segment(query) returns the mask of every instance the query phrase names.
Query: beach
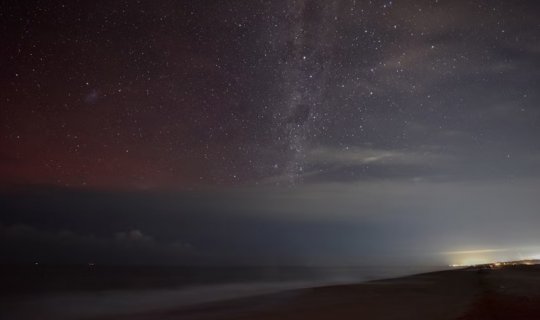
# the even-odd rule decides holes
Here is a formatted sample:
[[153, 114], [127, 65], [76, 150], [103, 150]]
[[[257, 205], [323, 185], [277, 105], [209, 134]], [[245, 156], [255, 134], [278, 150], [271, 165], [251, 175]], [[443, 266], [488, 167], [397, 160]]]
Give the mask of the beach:
[[[184, 320], [311, 319], [315, 320], [326, 319], [448, 319], [467, 320], [490, 319], [540, 319], [540, 265], [510, 264], [461, 268], [374, 280], [330, 285], [289, 282], [237, 282], [233, 284], [217, 283], [215, 278], [211, 285], [203, 285], [195, 276], [208, 279], [208, 275], [225, 269], [196, 270], [177, 268], [139, 268], [127, 267], [92, 269], [65, 267], [42, 267], [13, 273], [11, 268], [2, 269], [5, 276], [0, 305], [0, 319], [24, 319], [114, 320]], [[322, 271], [300, 268], [275, 271], [281, 277], [269, 276], [265, 280], [292, 277], [298, 277], [299, 273]], [[232, 269], [237, 276], [236, 281], [240, 280], [239, 273], [247, 273], [250, 269]], [[261, 270], [252, 270], [252, 278], [260, 278]], [[190, 281], [197, 280], [198, 286], [189, 285], [185, 277]], [[345, 272], [344, 268], [332, 271]]]
[[484, 319], [540, 319], [540, 266], [507, 266], [489, 270], [472, 268], [428, 273], [393, 279], [373, 281], [356, 285], [344, 285], [295, 290], [280, 293], [199, 305], [194, 307], [155, 311], [142, 314], [99, 318], [100, 320], [193, 319], [315, 319], [457, 319], [461, 320]]

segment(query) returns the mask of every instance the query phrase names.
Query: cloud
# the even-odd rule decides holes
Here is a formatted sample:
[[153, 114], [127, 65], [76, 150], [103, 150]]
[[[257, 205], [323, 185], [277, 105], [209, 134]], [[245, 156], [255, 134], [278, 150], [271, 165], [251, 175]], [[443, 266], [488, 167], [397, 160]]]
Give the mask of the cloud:
[[[440, 179], [444, 173], [444, 168], [451, 165], [455, 159], [449, 155], [438, 152], [434, 149], [431, 150], [427, 147], [415, 150], [370, 148], [366, 147], [355, 147], [341, 148], [329, 146], [320, 146], [307, 151], [303, 163], [303, 170], [299, 177], [303, 182], [309, 184], [325, 182], [346, 182], [379, 179], [416, 179], [420, 178], [427, 179]], [[264, 181], [264, 183], [273, 185], [285, 182], [290, 178], [286, 175], [276, 175]]]
[[403, 150], [399, 150], [352, 147], [351, 148], [320, 147], [311, 150], [306, 157], [306, 162], [314, 164], [339, 165], [353, 165], [374, 164], [397, 165], [417, 165], [437, 163], [443, 161], [447, 161], [449, 157], [427, 152], [420, 152]]
[[152, 261], [159, 263], [178, 263], [193, 256], [195, 250], [191, 244], [178, 240], [171, 242], [158, 242], [152, 237], [136, 229], [114, 233], [111, 237], [96, 236], [92, 234], [83, 234], [68, 230], [55, 230], [41, 229], [32, 225], [22, 224], [4, 225], [0, 223], [0, 238], [4, 245], [0, 245], [0, 251], [4, 253], [6, 260], [9, 256], [16, 261], [38, 260], [47, 263], [59, 258], [66, 259], [70, 263], [85, 263], [89, 262], [106, 263], [148, 263]]
[[154, 239], [150, 236], [143, 234], [140, 230], [136, 229], [133, 229], [126, 232], [118, 232], [115, 234], [115, 238], [117, 241], [124, 242], [144, 242], [149, 243], [154, 242]]
[[[182, 264], [247, 264], [324, 263], [330, 261], [357, 264], [388, 256], [393, 258], [418, 252], [429, 252], [438, 263], [447, 258], [439, 252], [481, 248], [517, 248], [534, 245], [537, 241], [538, 209], [537, 180], [493, 183], [484, 181], [419, 181], [388, 179], [373, 179], [347, 182], [326, 181], [285, 189], [250, 189], [232, 199], [232, 190], [222, 196], [214, 195], [209, 205], [208, 194], [198, 197], [198, 203], [189, 203], [179, 194], [164, 195], [115, 193], [97, 196], [90, 193], [80, 194], [76, 197], [80, 206], [89, 209], [70, 221], [73, 211], [66, 204], [68, 199], [74, 199], [72, 191], [57, 200], [49, 194], [43, 197], [5, 198], [3, 209], [8, 209], [7, 202], [36, 204], [37, 213], [48, 212], [47, 219], [42, 223], [43, 214], [29, 214], [30, 206], [15, 215], [8, 215], [9, 210], [1, 210], [3, 224], [0, 228], [0, 251], [5, 258], [20, 262], [51, 261], [75, 263]], [[48, 221], [62, 221], [63, 226], [52, 229]], [[87, 223], [87, 219], [100, 222], [94, 225]]]

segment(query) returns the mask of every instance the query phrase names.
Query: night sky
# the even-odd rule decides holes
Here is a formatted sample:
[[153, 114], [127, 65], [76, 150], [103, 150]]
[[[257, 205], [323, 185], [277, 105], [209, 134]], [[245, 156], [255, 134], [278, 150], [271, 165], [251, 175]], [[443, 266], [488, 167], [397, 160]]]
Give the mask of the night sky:
[[1, 31], [0, 114], [0, 240], [5, 262], [50, 262], [264, 264], [357, 264], [366, 262], [459, 263], [540, 255], [540, 197], [540, 4], [536, 1], [460, 1], [456, 0], [384, 1], [123, 1], [4, 1], [0, 6]]

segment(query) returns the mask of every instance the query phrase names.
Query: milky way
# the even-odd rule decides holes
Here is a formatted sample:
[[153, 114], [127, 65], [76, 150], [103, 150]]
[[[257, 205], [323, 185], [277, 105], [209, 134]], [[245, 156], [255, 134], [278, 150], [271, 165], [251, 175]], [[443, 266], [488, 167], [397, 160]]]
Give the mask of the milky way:
[[3, 4], [3, 61], [8, 62], [2, 75], [2, 161], [0, 169], [4, 184], [51, 184], [60, 186], [122, 188], [182, 188], [237, 185], [296, 185], [314, 182], [336, 182], [384, 178], [398, 178], [428, 180], [519, 176], [538, 167], [533, 159], [538, 152], [538, 42], [537, 3], [525, 0], [516, 5], [501, 2], [433, 1], [400, 2], [382, 1], [306, 1], [186, 3], [182, 2], [103, 4], [85, 2], [25, 4], [16, 2]]
[[291, 184], [298, 182], [304, 170], [307, 144], [311, 138], [322, 132], [314, 126], [321, 115], [321, 99], [326, 87], [327, 75], [331, 60], [334, 27], [332, 28], [336, 15], [336, 4], [331, 2], [326, 5], [317, 4], [313, 2], [300, 1], [291, 3], [287, 11], [287, 18], [291, 23], [286, 25], [287, 31], [282, 51], [284, 55], [283, 60], [278, 63], [283, 70], [282, 81], [280, 90], [284, 93], [285, 117], [284, 122], [286, 134], [286, 140], [292, 153], [285, 170]]

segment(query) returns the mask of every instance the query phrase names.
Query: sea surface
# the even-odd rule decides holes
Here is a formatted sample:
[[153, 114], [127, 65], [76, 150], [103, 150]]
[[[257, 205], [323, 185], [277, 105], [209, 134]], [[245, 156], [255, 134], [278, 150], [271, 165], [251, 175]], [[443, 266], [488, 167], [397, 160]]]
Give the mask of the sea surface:
[[77, 319], [135, 313], [183, 307], [210, 302], [258, 295], [295, 289], [338, 284], [350, 284], [379, 279], [396, 277], [442, 269], [435, 267], [393, 266], [345, 267], [170, 267], [80, 266], [53, 266], [33, 265], [29, 266], [1, 266], [0, 319]]

